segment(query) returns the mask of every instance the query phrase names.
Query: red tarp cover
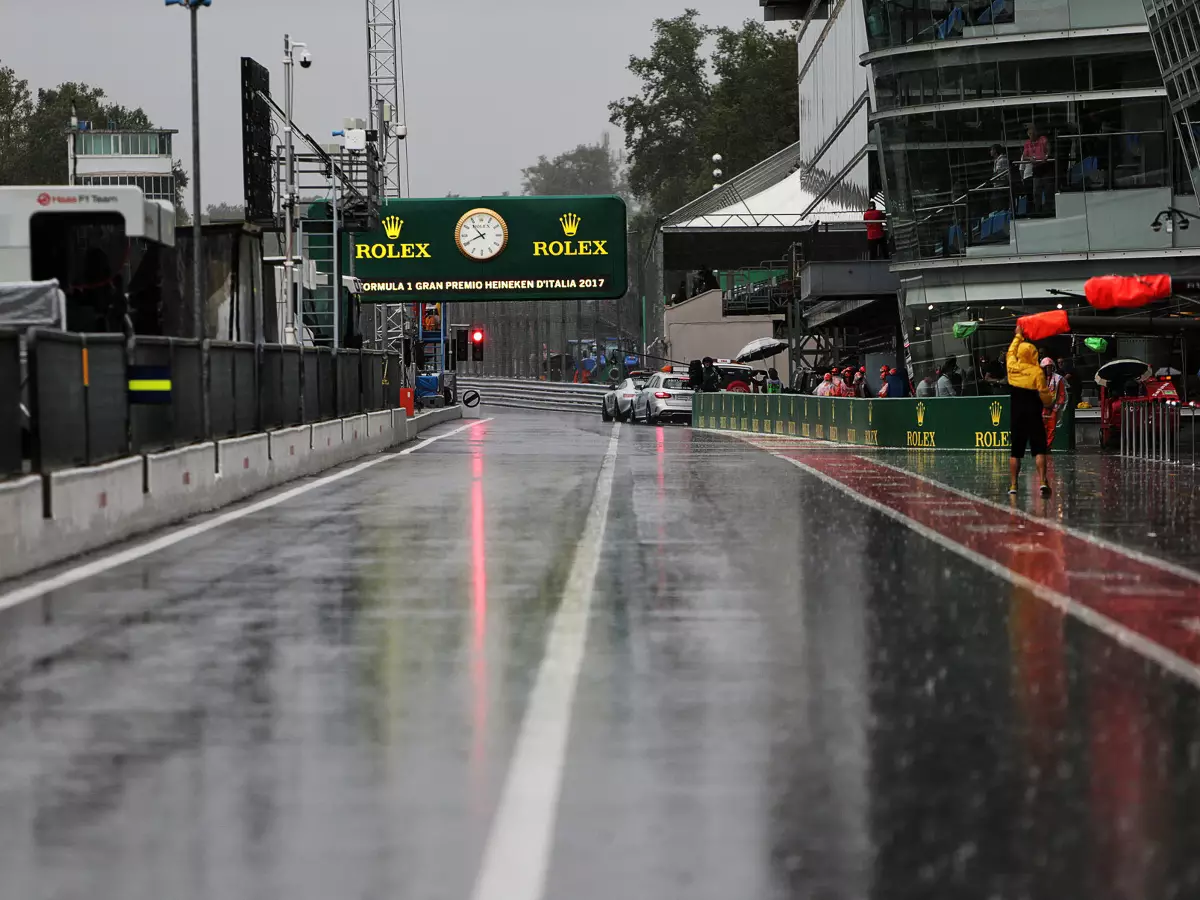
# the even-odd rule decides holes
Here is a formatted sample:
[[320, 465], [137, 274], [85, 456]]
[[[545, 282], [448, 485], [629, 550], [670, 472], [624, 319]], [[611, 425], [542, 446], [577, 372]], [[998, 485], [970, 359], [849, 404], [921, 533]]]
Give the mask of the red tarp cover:
[[1138, 308], [1157, 300], [1167, 299], [1172, 293], [1171, 277], [1167, 275], [1123, 276], [1110, 275], [1091, 278], [1085, 284], [1085, 294], [1088, 301], [1094, 308], [1103, 310], [1117, 308]]
[[1071, 331], [1066, 310], [1053, 310], [1046, 312], [1028, 315], [1018, 318], [1017, 323], [1025, 338], [1034, 342]]

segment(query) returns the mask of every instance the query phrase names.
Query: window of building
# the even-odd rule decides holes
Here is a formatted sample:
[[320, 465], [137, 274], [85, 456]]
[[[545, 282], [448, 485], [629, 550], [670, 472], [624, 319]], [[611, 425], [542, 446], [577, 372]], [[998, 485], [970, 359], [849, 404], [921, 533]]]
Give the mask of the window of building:
[[[1078, 101], [949, 110], [886, 118], [879, 121], [898, 258], [909, 259], [960, 256], [1074, 252], [1105, 248], [1114, 238], [1097, 234], [1122, 230], [1119, 191], [1168, 187], [1182, 180], [1173, 160], [1176, 142], [1162, 97], [1126, 98], [1090, 97]], [[1131, 233], [1125, 248], [1150, 247], [1149, 236]]]

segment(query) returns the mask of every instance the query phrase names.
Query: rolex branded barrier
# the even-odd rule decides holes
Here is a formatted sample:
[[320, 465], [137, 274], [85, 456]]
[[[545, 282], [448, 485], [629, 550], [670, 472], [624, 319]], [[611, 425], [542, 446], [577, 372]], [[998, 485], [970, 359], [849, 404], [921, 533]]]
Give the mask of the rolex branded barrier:
[[[1008, 450], [1010, 446], [1009, 398], [1005, 396], [915, 399], [851, 399], [779, 394], [721, 393], [695, 393], [693, 400], [693, 426], [698, 428], [788, 436], [870, 447], [945, 450]], [[1061, 412], [1052, 449], [1061, 452], [1074, 450], [1074, 413], [1069, 407]]]

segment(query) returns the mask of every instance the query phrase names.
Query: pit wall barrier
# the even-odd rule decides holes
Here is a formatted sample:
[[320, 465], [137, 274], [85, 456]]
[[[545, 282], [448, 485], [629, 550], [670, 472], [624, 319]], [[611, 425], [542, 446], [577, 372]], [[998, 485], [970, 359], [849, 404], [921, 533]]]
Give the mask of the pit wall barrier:
[[[907, 399], [851, 399], [782, 394], [721, 393], [696, 393], [693, 398], [693, 427], [712, 430], [769, 434], [868, 447], [939, 450], [987, 450], [1006, 451], [1010, 448], [1009, 397], [1003, 396]], [[1074, 451], [1074, 413], [1069, 407], [1061, 412], [1052, 449], [1056, 452]]]
[[[164, 527], [235, 502], [286, 482], [403, 444], [432, 426], [463, 417], [458, 405], [430, 411], [409, 419], [402, 409], [193, 445], [166, 452], [132, 456], [98, 465], [0, 481], [0, 580], [12, 578], [138, 535], [160, 533]], [[10, 612], [0, 609], [0, 633], [4, 633]], [[4, 649], [0, 647], [0, 662], [6, 662]]]

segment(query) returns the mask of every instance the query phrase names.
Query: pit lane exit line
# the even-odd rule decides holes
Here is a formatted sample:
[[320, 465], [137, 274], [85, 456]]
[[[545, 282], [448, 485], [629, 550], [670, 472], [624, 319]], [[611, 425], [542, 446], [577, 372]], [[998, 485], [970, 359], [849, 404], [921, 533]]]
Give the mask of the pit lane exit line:
[[[957, 491], [925, 478], [868, 458], [809, 451], [776, 450], [761, 448], [996, 576], [1023, 589], [1200, 688], [1200, 636], [1185, 623], [1200, 612], [1200, 575], [1166, 562], [1067, 529], [1052, 522]], [[976, 528], [965, 528], [962, 518], [937, 518], [928, 502], [914, 503], [901, 496], [904, 489], [880, 482], [876, 476], [881, 470], [904, 477], [949, 500], [970, 499], [976, 506]], [[1108, 581], [1082, 576], [1068, 562], [1091, 557], [1095, 569], [1110, 573]], [[983, 526], [1008, 526], [1003, 533]]]

